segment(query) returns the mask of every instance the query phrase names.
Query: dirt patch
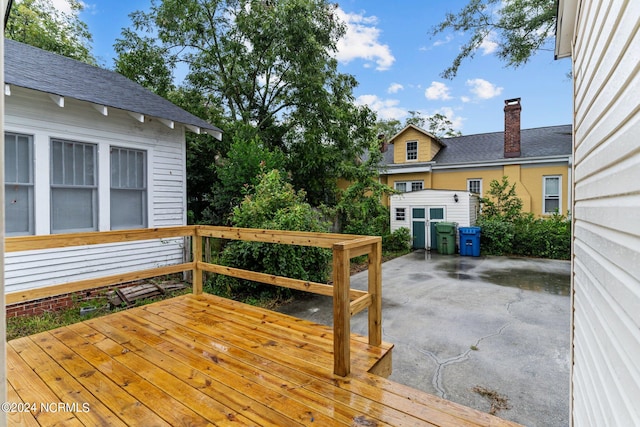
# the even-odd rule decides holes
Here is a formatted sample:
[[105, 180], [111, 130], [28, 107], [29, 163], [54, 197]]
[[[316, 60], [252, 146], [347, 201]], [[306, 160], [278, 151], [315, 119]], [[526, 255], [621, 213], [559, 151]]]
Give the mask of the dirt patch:
[[494, 415], [498, 412], [502, 410], [506, 410], [510, 409], [508, 402], [508, 398], [499, 394], [498, 392], [486, 388], [481, 386], [476, 386], [472, 388], [472, 391], [479, 394], [489, 400], [491, 406], [489, 414]]

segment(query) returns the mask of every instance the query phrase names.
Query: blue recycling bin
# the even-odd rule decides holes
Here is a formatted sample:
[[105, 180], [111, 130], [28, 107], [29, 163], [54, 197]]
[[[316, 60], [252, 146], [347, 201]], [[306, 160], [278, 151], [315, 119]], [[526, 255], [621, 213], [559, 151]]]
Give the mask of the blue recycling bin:
[[459, 240], [460, 256], [473, 256], [477, 257], [480, 256], [480, 245], [481, 227], [459, 227]]

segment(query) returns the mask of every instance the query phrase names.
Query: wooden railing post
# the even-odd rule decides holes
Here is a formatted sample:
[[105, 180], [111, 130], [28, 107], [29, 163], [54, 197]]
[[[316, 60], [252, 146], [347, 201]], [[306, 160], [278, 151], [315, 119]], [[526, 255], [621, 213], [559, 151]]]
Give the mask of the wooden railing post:
[[202, 262], [203, 258], [202, 237], [199, 233], [198, 227], [192, 238], [192, 244], [193, 260], [194, 266], [192, 272], [193, 282], [192, 286], [194, 295], [202, 294], [203, 290], [203, 270], [199, 268], [198, 263]]
[[333, 245], [333, 317], [334, 339], [334, 374], [342, 376], [347, 376], [350, 372], [350, 319], [351, 321], [349, 292], [350, 288], [350, 265], [349, 250], [344, 248], [342, 244], [338, 243]]
[[371, 295], [372, 303], [368, 310], [368, 326], [369, 344], [375, 346], [380, 346], [382, 341], [382, 280], [381, 257], [382, 247], [381, 240], [371, 245], [371, 251], [368, 255], [368, 293]]

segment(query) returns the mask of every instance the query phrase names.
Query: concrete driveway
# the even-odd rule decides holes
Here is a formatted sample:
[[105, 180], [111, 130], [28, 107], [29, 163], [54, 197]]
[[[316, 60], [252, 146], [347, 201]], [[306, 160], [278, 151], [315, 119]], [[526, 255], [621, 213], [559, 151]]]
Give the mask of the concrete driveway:
[[[570, 340], [570, 299], [569, 294], [570, 262], [561, 261], [498, 257], [461, 257], [457, 255], [441, 255], [418, 251], [383, 264], [383, 340], [395, 344], [393, 352], [393, 372], [390, 379], [489, 413], [494, 405], [498, 405], [497, 416], [529, 426], [569, 426]], [[332, 322], [331, 300], [327, 297], [313, 296], [279, 308], [282, 312], [328, 325]], [[364, 311], [352, 319], [352, 332], [367, 335], [367, 317]], [[352, 288], [367, 289], [367, 271], [352, 276]], [[507, 409], [499, 409], [506, 402]]]

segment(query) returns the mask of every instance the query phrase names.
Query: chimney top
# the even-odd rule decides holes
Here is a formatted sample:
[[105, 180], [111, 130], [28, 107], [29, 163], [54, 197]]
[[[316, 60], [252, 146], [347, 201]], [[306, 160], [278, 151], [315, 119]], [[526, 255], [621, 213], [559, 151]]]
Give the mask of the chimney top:
[[506, 106], [519, 105], [520, 105], [521, 98], [514, 98], [512, 99], [508, 99], [504, 101]]

